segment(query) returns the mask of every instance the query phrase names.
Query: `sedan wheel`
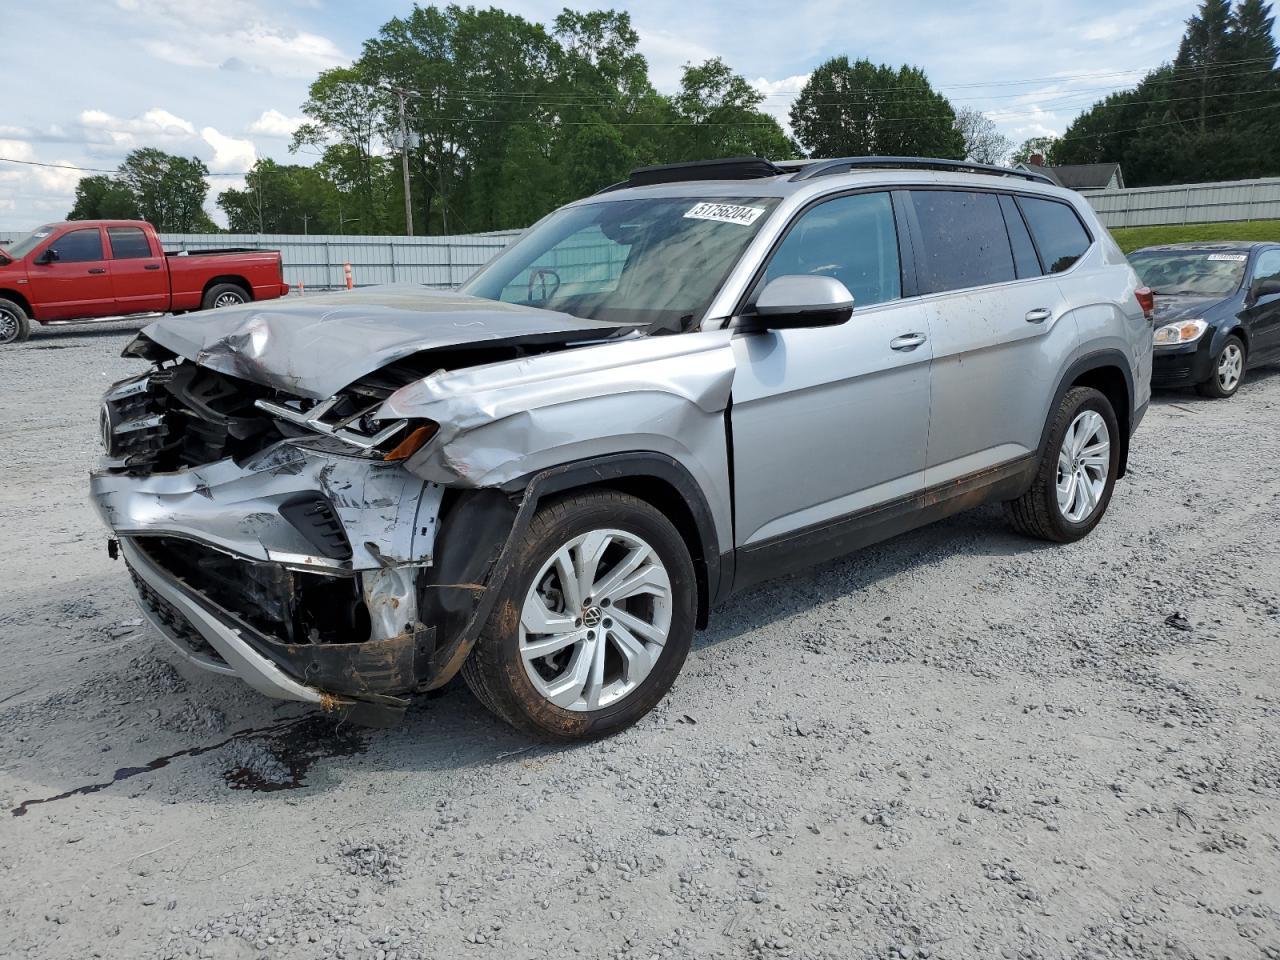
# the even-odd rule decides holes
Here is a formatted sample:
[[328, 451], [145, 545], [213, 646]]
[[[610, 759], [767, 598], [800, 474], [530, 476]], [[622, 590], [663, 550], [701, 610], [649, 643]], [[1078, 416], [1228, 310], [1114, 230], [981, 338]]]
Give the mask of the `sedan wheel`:
[[1224, 392], [1231, 392], [1235, 390], [1243, 374], [1244, 366], [1244, 358], [1242, 348], [1237, 343], [1229, 343], [1223, 351], [1216, 370], [1219, 385]]
[[649, 544], [636, 535], [615, 529], [595, 530], [572, 539], [545, 562], [524, 599], [520, 627], [520, 652], [525, 672], [535, 689], [550, 703], [569, 711], [594, 711], [608, 706], [630, 695], [648, 676], [660, 656], [671, 626], [671, 580], [658, 555]]

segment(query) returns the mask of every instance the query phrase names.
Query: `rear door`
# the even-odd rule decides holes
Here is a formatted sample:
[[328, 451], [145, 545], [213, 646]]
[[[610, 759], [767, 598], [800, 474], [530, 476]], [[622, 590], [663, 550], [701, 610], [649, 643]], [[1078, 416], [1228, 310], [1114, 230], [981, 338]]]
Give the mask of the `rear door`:
[[108, 242], [111, 259], [111, 279], [117, 314], [166, 311], [169, 307], [169, 284], [163, 252], [153, 248], [152, 242], [142, 228], [134, 226], [107, 227]]
[[932, 395], [926, 477], [929, 486], [952, 482], [1028, 456], [1038, 448], [1046, 406], [1064, 359], [1074, 350], [1078, 337], [1063, 295], [1038, 258], [1026, 224], [1013, 197], [993, 191], [946, 189], [911, 189], [914, 242], [919, 253], [917, 275], [928, 313], [933, 352]]
[[[1261, 297], [1245, 308], [1243, 318], [1252, 328], [1253, 335], [1252, 360], [1264, 361], [1280, 358], [1280, 294], [1270, 294]], [[1280, 248], [1264, 249], [1258, 256], [1249, 279], [1250, 287], [1262, 280], [1280, 280]]]
[[774, 252], [752, 294], [776, 276], [814, 274], [837, 278], [855, 295], [852, 318], [840, 326], [738, 334], [732, 341], [736, 362], [731, 409], [737, 546], [760, 551], [802, 532], [818, 536], [847, 516], [922, 490], [928, 425], [930, 349], [923, 307], [903, 298], [902, 260], [892, 198], [888, 192], [854, 193], [825, 200], [800, 213]]
[[[110, 275], [109, 262], [106, 257], [101, 227], [94, 226], [68, 230], [58, 236], [41, 250], [34, 253], [29, 263], [28, 276], [33, 301], [42, 320], [80, 319], [112, 315], [116, 309]], [[53, 252], [54, 260], [41, 262], [47, 250]]]

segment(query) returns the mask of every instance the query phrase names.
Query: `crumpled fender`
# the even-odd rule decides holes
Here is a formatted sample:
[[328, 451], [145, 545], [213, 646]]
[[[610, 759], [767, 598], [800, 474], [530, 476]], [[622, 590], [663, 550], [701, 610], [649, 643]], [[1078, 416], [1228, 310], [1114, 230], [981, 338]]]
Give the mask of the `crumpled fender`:
[[642, 450], [666, 453], [686, 466], [705, 490], [726, 486], [727, 455], [723, 416], [729, 400], [736, 365], [729, 344], [731, 331], [720, 330], [661, 337], [638, 337], [433, 375], [396, 391], [377, 412], [378, 419], [427, 418], [440, 425], [436, 436], [406, 463], [408, 469], [429, 482], [462, 487], [490, 487], [567, 462], [619, 452]]

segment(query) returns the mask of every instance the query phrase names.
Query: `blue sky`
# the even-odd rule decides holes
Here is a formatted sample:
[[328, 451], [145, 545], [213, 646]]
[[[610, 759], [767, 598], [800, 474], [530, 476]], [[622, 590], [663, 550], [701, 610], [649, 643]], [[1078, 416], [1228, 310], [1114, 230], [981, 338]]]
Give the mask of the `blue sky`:
[[[112, 169], [131, 148], [152, 146], [204, 159], [215, 174], [209, 205], [218, 189], [237, 184], [257, 156], [289, 161], [288, 140], [311, 78], [326, 67], [348, 62], [385, 21], [412, 8], [410, 3], [395, 0], [0, 0], [5, 66], [0, 115], [0, 157]], [[682, 64], [719, 55], [768, 94], [766, 105], [782, 119], [809, 70], [833, 54], [921, 66], [955, 105], [983, 109], [1016, 141], [1062, 129], [1079, 110], [1109, 91], [1132, 85], [1144, 71], [1172, 57], [1195, 0], [1142, 0], [1129, 4], [1088, 0], [1076, 3], [984, 0], [970, 4], [900, 0], [894, 4], [824, 0], [705, 2], [650, 1], [579, 4], [584, 9], [612, 6], [630, 10], [658, 89], [674, 90]], [[10, 234], [65, 215], [79, 172], [0, 163], [0, 234]], [[547, 24], [565, 4], [559, 2], [498, 2], [493, 5]]]

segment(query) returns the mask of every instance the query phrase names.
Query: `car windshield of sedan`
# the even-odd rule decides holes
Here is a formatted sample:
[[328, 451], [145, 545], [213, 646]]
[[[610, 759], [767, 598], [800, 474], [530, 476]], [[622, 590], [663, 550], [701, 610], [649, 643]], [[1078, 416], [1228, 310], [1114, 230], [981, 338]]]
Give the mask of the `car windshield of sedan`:
[[1248, 258], [1247, 254], [1237, 252], [1180, 250], [1138, 252], [1129, 257], [1130, 262], [1144, 284], [1157, 294], [1166, 295], [1227, 296], [1237, 289], [1243, 276]]
[[594, 202], [562, 209], [548, 216], [462, 287], [463, 293], [484, 298], [561, 311], [580, 318], [643, 326], [646, 333], [679, 333], [690, 329], [704, 314], [723, 281], [778, 201], [774, 198], [667, 198]]

